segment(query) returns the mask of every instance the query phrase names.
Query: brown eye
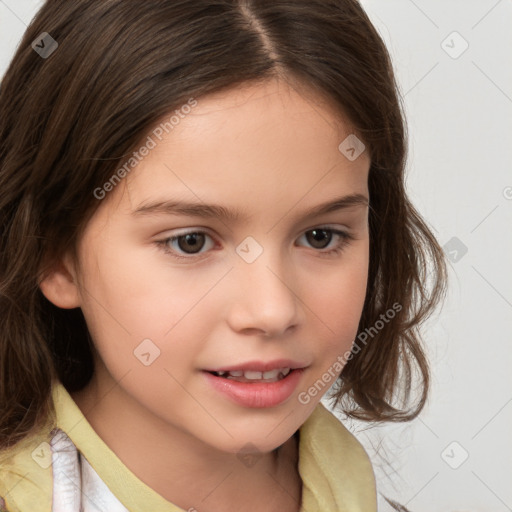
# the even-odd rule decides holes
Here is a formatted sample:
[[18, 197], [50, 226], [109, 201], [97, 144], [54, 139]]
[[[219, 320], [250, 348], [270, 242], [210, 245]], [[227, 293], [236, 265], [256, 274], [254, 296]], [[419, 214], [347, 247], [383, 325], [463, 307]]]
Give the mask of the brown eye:
[[333, 256], [339, 254], [349, 243], [353, 238], [353, 236], [346, 232], [331, 228], [325, 227], [319, 227], [306, 231], [301, 237], [305, 237], [307, 245], [314, 249], [318, 249], [318, 256]]
[[[197, 231], [193, 231], [179, 235], [173, 236], [157, 242], [157, 245], [162, 246], [165, 252], [177, 258], [187, 258], [187, 254], [192, 257], [202, 253], [213, 247], [214, 244], [210, 235], [204, 232]], [[208, 246], [208, 240], [210, 240], [210, 245]]]
[[332, 231], [324, 229], [314, 229], [306, 232], [306, 237], [309, 243], [315, 248], [319, 249], [323, 249], [328, 246], [332, 238]]
[[194, 254], [198, 251], [200, 251], [204, 244], [205, 238], [204, 233], [187, 233], [189, 234], [179, 236], [175, 238], [178, 242], [178, 247], [183, 251], [188, 254]]

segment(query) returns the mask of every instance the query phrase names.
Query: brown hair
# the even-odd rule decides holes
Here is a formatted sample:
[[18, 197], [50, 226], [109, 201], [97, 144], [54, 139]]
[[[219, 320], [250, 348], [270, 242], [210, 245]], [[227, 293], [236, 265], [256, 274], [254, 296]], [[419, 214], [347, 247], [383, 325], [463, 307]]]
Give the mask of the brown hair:
[[[336, 400], [350, 416], [372, 421], [404, 421], [414, 418], [425, 404], [430, 374], [417, 329], [437, 305], [445, 288], [446, 271], [443, 253], [430, 230], [409, 201], [404, 187], [405, 131], [402, 110], [392, 68], [385, 45], [356, 0], [82, 0], [78, 2], [47, 0], [28, 28], [0, 85], [0, 448], [13, 445], [43, 424], [53, 412], [51, 381], [57, 377], [70, 392], [84, 388], [93, 373], [91, 341], [81, 309], [61, 310], [46, 300], [37, 286], [43, 269], [67, 250], [72, 250], [99, 202], [92, 192], [106, 182], [165, 114], [186, 103], [189, 98], [277, 76], [298, 87], [304, 86], [319, 93], [348, 118], [370, 152], [370, 265], [366, 298], [359, 331], [373, 326], [393, 302], [402, 307], [346, 365], [338, 382]], [[59, 47], [47, 58], [43, 58], [30, 46], [44, 31], [57, 41]], [[409, 394], [416, 368], [419, 378], [420, 395], [411, 401]]]

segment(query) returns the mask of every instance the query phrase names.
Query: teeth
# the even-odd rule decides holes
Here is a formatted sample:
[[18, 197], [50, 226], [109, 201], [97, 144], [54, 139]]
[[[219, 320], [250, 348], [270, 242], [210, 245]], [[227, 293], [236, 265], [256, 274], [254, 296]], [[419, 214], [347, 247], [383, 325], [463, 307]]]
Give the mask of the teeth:
[[228, 378], [235, 378], [242, 377], [248, 380], [274, 380], [272, 381], [280, 380], [279, 377], [281, 374], [283, 379], [285, 377], [290, 373], [291, 369], [289, 368], [281, 368], [264, 372], [254, 371], [244, 371], [240, 370], [230, 371], [222, 371], [214, 372], [216, 375]]
[[255, 380], [261, 380], [262, 378], [262, 372], [254, 371], [244, 371], [243, 374], [246, 379]]
[[276, 369], [274, 370], [268, 371], [263, 373], [263, 379], [273, 379], [277, 377], [280, 373], [281, 371], [280, 369]]

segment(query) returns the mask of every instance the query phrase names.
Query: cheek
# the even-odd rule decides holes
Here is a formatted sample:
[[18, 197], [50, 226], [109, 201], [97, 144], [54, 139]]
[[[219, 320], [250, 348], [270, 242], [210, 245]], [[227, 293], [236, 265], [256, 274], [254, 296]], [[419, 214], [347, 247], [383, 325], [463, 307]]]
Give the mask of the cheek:
[[202, 272], [191, 267], [189, 271], [176, 269], [165, 261], [165, 257], [147, 250], [122, 250], [113, 243], [94, 251], [94, 256], [83, 262], [84, 288], [82, 309], [90, 332], [102, 360], [113, 375], [119, 377], [129, 370], [133, 373], [130, 378], [148, 369], [142, 362], [143, 358], [150, 361], [151, 377], [157, 385], [157, 374], [168, 380], [170, 376], [161, 373], [167, 368], [177, 375], [185, 375], [193, 366], [193, 359], [211, 330], [211, 322], [218, 317], [214, 310], [221, 303], [213, 301], [209, 293], [226, 270], [217, 268], [215, 272]]
[[311, 291], [308, 298], [312, 309], [318, 320], [321, 337], [322, 354], [321, 358], [324, 363], [335, 360], [337, 356], [349, 350], [357, 334], [357, 330], [362, 312], [366, 293], [368, 272], [368, 263], [367, 252], [362, 250], [359, 254], [339, 267], [338, 271], [330, 273], [329, 279], [323, 279], [322, 286], [311, 287]]
[[189, 317], [194, 317], [196, 308], [226, 270], [221, 268], [206, 272], [197, 267], [184, 265], [180, 268], [166, 260], [166, 256], [149, 247], [136, 248], [132, 246], [123, 251], [122, 244], [112, 243], [95, 253], [94, 259], [88, 261], [85, 270], [87, 277], [85, 287], [96, 300], [86, 300], [88, 307], [98, 311], [99, 317], [108, 321], [108, 316], [112, 317], [127, 331], [137, 338], [154, 337], [160, 340], [167, 338], [170, 331], [175, 330], [183, 323], [189, 323]]
[[341, 264], [317, 281], [317, 285], [313, 288], [314, 292], [308, 295], [311, 300], [312, 322], [316, 325], [309, 330], [313, 333], [315, 363], [311, 368], [297, 397], [299, 404], [313, 406], [322, 398], [335, 383], [347, 362], [357, 331], [365, 300], [368, 271], [368, 261], [367, 244], [363, 243], [358, 246], [359, 250], [351, 252], [350, 259], [346, 258]]

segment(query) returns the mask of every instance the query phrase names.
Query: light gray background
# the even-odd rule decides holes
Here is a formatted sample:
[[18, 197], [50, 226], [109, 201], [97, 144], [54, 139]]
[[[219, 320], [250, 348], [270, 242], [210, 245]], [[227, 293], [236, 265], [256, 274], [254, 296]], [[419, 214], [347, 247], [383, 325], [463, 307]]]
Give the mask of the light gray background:
[[[417, 512], [458, 511], [504, 512], [512, 510], [512, 385], [512, 268], [510, 255], [512, 247], [512, 58], [512, 2], [508, 0], [363, 0], [363, 5], [387, 44], [392, 56], [405, 103], [410, 135], [407, 187], [412, 200], [434, 231], [450, 259], [450, 289], [444, 308], [424, 326], [424, 333], [433, 368], [433, 389], [427, 408], [418, 419], [408, 424], [389, 425], [368, 430], [366, 424], [346, 422], [366, 447], [373, 461], [380, 491]], [[42, 3], [34, 0], [0, 0], [0, 77], [5, 70], [27, 25]], [[392, 509], [381, 500], [379, 511], [384, 512]]]

